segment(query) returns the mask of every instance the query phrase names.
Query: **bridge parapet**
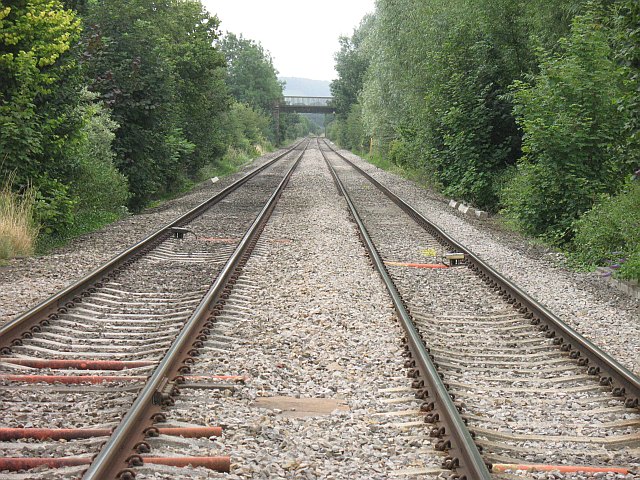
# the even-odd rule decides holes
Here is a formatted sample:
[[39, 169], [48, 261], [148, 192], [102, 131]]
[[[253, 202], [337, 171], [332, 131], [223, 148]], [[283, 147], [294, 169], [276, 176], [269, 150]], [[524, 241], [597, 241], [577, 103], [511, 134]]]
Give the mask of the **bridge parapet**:
[[307, 113], [335, 113], [335, 109], [332, 105], [333, 97], [319, 96], [284, 96], [282, 101], [278, 104], [278, 109], [284, 112]]

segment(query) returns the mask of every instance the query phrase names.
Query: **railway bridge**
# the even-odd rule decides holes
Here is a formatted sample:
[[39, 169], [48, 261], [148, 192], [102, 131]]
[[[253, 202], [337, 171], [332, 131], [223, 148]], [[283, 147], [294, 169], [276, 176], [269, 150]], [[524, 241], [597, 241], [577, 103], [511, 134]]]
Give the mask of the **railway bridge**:
[[279, 145], [280, 112], [291, 113], [314, 113], [335, 114], [335, 108], [332, 101], [334, 97], [326, 96], [284, 96], [281, 101], [275, 104], [273, 110], [276, 127], [276, 141]]

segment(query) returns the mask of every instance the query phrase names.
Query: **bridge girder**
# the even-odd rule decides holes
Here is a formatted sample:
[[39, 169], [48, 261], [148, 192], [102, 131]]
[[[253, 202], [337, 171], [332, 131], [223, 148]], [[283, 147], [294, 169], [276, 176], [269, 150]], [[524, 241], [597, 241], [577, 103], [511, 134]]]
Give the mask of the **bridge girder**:
[[280, 104], [278, 107], [280, 112], [299, 113], [314, 113], [335, 114], [335, 108], [331, 106], [322, 106], [300, 105], [292, 105]]

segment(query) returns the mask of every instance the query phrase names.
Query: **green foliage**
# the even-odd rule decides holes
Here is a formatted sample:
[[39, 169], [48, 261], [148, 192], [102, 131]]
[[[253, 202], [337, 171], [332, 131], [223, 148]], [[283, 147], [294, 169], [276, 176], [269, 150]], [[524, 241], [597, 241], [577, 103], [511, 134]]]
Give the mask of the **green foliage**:
[[347, 114], [344, 119], [338, 117], [335, 121], [334, 134], [333, 132], [332, 139], [345, 148], [357, 151], [363, 151], [368, 149], [370, 137], [365, 133], [362, 116], [362, 108], [358, 103], [354, 103]]
[[187, 181], [202, 165], [224, 151], [221, 131], [215, 118], [229, 106], [222, 78], [223, 57], [212, 43], [217, 37], [218, 20], [208, 15], [199, 2], [170, 2], [159, 4], [150, 0], [115, 1], [90, 3], [86, 19], [85, 48], [88, 59], [87, 71], [91, 80], [91, 87], [112, 111], [113, 119], [120, 125], [114, 144], [117, 168], [127, 176], [133, 194], [130, 203], [132, 209], [139, 210], [153, 198], [179, 191]]
[[[24, 193], [33, 184], [35, 219], [43, 224], [40, 246], [55, 245], [62, 240], [99, 227], [127, 213], [126, 205], [139, 211], [153, 199], [169, 197], [191, 186], [204, 166], [214, 166], [230, 153], [229, 144], [236, 145], [240, 155], [254, 155], [269, 147], [268, 138], [273, 136], [268, 109], [283, 93], [270, 57], [258, 43], [232, 36], [236, 45], [230, 49], [233, 59], [228, 77], [226, 59], [219, 45], [218, 18], [209, 15], [199, 0], [156, 2], [152, 0], [115, 0], [107, 2], [88, 0], [20, 0], [0, 3], [0, 175], [15, 175], [14, 190]], [[236, 95], [248, 94], [253, 106], [234, 104], [233, 113], [227, 114], [233, 102], [226, 78], [233, 78]], [[294, 116], [289, 124], [301, 123]]]
[[24, 185], [30, 180], [34, 181], [42, 172], [43, 164], [55, 176], [68, 176], [74, 160], [65, 155], [65, 147], [77, 126], [72, 115], [77, 74], [77, 66], [70, 51], [80, 32], [80, 23], [72, 11], [65, 10], [61, 2], [56, 0], [20, 0], [9, 3], [0, 1], [0, 173], [7, 177], [9, 172], [15, 172], [17, 184]]
[[640, 167], [640, 32], [640, 3], [635, 0], [619, 0], [610, 4], [608, 9], [603, 16], [603, 21], [607, 24], [617, 63], [623, 70], [627, 87], [626, 93], [618, 108], [628, 114], [625, 132], [628, 143], [626, 150], [632, 163]]
[[175, 92], [176, 107], [178, 111], [180, 128], [184, 137], [193, 147], [188, 149], [186, 160], [185, 171], [190, 178], [194, 178], [198, 170], [204, 165], [222, 156], [226, 149], [224, 126], [224, 114], [229, 108], [231, 101], [225, 82], [226, 70], [225, 58], [220, 49], [214, 46], [219, 36], [218, 28], [219, 24], [217, 17], [211, 17], [199, 1], [174, 2], [171, 14], [165, 18], [166, 26], [164, 30], [170, 38], [168, 55], [175, 70], [176, 77]]
[[340, 51], [335, 54], [336, 63], [335, 67], [339, 77], [332, 81], [330, 86], [337, 114], [327, 131], [327, 136], [344, 148], [361, 151], [369, 148], [370, 137], [365, 130], [362, 108], [358, 100], [364, 84], [366, 74], [370, 64], [370, 54], [367, 46], [367, 42], [375, 23], [375, 17], [371, 15], [366, 15], [351, 37], [340, 37]]
[[580, 263], [593, 266], [602, 265], [612, 265], [619, 268], [620, 277], [640, 280], [640, 180], [628, 182], [620, 194], [604, 198], [574, 223], [575, 237], [572, 242], [573, 259]]
[[81, 132], [77, 139], [73, 149], [73, 154], [78, 160], [78, 170], [75, 174], [71, 189], [72, 195], [78, 199], [78, 210], [77, 214], [85, 217], [90, 213], [100, 217], [105, 216], [109, 218], [120, 215], [126, 211], [126, 205], [130, 196], [126, 177], [117, 170], [114, 164], [115, 155], [111, 148], [118, 126], [111, 118], [109, 114], [101, 104], [94, 102], [96, 95], [84, 90], [82, 94], [83, 101], [78, 108], [83, 124]]
[[524, 132], [523, 157], [517, 174], [507, 186], [504, 195], [505, 211], [523, 231], [536, 235], [542, 235], [555, 240], [565, 240], [572, 235], [571, 226], [574, 220], [591, 207], [600, 194], [614, 192], [619, 188], [623, 174], [632, 168], [623, 147], [627, 144], [624, 132], [627, 115], [617, 107], [625, 96], [624, 73], [613, 61], [605, 32], [595, 24], [592, 16], [586, 15], [576, 18], [570, 38], [561, 41], [562, 52], [548, 56], [541, 53], [540, 70], [533, 85], [516, 82], [514, 111]]
[[248, 150], [241, 149], [230, 145], [225, 155], [218, 161], [214, 164], [207, 165], [200, 170], [200, 178], [204, 180], [218, 176], [225, 176], [235, 172], [241, 167], [249, 162], [260, 153], [255, 147], [249, 147]]
[[360, 96], [365, 133], [373, 137], [373, 143], [381, 154], [393, 153], [395, 161], [422, 169], [442, 185], [446, 193], [494, 211], [498, 203], [495, 181], [520, 156], [520, 135], [513, 117], [507, 88], [512, 81], [533, 65], [527, 47], [531, 16], [524, 2], [469, 2], [464, 0], [425, 2], [414, 0], [378, 1], [374, 25], [364, 43], [364, 51], [371, 55], [370, 64]]
[[255, 145], [266, 145], [268, 136], [270, 135], [270, 127], [269, 118], [261, 112], [255, 110], [248, 105], [236, 102], [232, 105], [230, 110], [223, 118], [224, 127], [227, 135], [227, 142], [230, 146], [240, 150], [249, 151], [253, 149]]
[[[438, 57], [438, 67], [443, 73], [425, 96], [425, 105], [428, 115], [423, 124], [427, 131], [429, 143], [420, 161], [434, 170], [435, 177], [444, 187], [444, 193], [490, 210], [496, 207], [497, 195], [494, 189], [494, 180], [506, 166], [513, 163], [519, 152], [518, 133], [510, 113], [511, 107], [502, 94], [505, 81], [500, 63], [496, 61], [496, 47], [482, 31], [474, 31], [474, 25], [461, 23], [450, 29]], [[401, 131], [408, 142], [415, 144], [415, 136], [410, 128], [408, 136]], [[414, 151], [419, 149], [419, 145], [414, 145]]]
[[70, 191], [70, 187], [55, 179], [44, 175], [37, 179], [37, 189], [35, 193], [34, 216], [36, 222], [41, 225], [41, 231], [49, 235], [62, 233], [73, 225], [74, 219], [74, 210], [77, 204], [77, 200], [72, 195]]
[[351, 37], [341, 36], [339, 39], [340, 49], [335, 55], [335, 68], [338, 73], [338, 78], [332, 81], [330, 85], [333, 101], [338, 115], [342, 120], [350, 114], [353, 105], [357, 103], [359, 94], [362, 89], [365, 75], [369, 66], [370, 58], [364, 46], [366, 40], [373, 25], [374, 17], [367, 14]]
[[219, 45], [226, 59], [227, 65], [227, 73], [226, 82], [233, 97], [239, 102], [244, 103], [266, 114], [270, 113], [274, 104], [279, 101], [282, 96], [283, 86], [278, 80], [271, 56], [259, 43], [228, 32]]

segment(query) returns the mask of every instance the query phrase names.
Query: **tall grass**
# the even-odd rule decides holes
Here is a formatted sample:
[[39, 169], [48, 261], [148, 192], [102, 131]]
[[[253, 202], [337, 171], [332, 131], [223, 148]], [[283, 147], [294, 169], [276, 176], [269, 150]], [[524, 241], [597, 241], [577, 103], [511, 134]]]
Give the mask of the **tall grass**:
[[233, 146], [229, 146], [225, 155], [215, 163], [207, 165], [200, 170], [199, 174], [199, 178], [203, 180], [217, 176], [225, 176], [235, 172], [240, 168], [250, 162], [255, 158], [262, 155], [271, 150], [269, 145], [264, 145], [256, 144], [247, 149], [237, 148]]
[[11, 191], [15, 176], [11, 175], [2, 182], [0, 189], [0, 259], [4, 260], [18, 256], [31, 255], [34, 250], [39, 228], [32, 217], [35, 200], [35, 191], [29, 187], [22, 195]]

